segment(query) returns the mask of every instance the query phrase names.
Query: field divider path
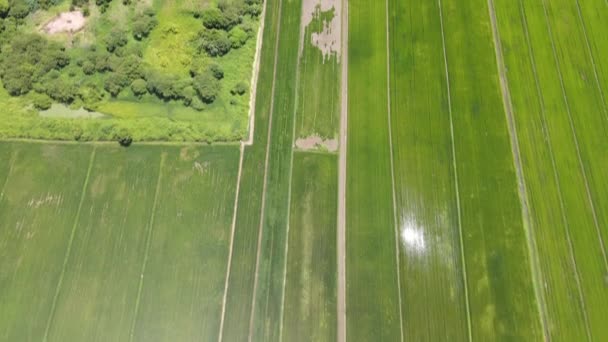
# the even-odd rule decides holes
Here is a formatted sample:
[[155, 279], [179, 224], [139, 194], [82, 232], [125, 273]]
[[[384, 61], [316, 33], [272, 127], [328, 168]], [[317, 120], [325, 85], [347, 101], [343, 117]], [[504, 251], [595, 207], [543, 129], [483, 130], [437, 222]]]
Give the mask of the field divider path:
[[51, 306], [43, 337], [43, 342], [48, 341], [48, 336], [55, 312], [57, 302], [62, 286], [74, 239], [81, 213], [81, 210], [83, 206], [90, 177], [96, 154], [96, 147], [93, 147], [89, 160], [87, 171], [83, 184], [80, 198], [73, 225], [71, 231], [65, 256], [63, 262], [61, 271]]
[[[550, 23], [545, 0], [541, 0], [548, 31], [552, 47], [552, 50], [559, 78], [563, 97], [567, 111], [570, 125], [574, 138], [579, 165], [585, 184], [586, 193], [590, 206], [596, 230], [599, 234], [600, 230], [595, 204], [592, 195], [587, 176], [587, 171], [583, 162], [580, 150], [580, 146], [578, 136], [572, 115], [570, 105], [566, 91], [563, 78], [559, 60], [557, 56], [557, 50], [555, 45], [553, 31]], [[599, 241], [603, 256], [604, 265], [607, 271], [608, 269], [608, 264], [605, 250], [601, 236], [602, 235], [598, 235]]]
[[132, 323], [129, 340], [132, 342], [134, 339], [135, 331], [141, 298], [143, 288], [145, 271], [146, 269], [153, 232], [154, 223], [156, 211], [158, 204], [158, 199], [162, 182], [162, 172], [166, 156], [163, 152], [160, 159], [159, 172], [155, 189], [154, 199], [149, 221], [146, 240], [146, 245], [140, 275], [140, 281], [139, 281]]
[[337, 229], [337, 269], [338, 273], [337, 282], [337, 342], [346, 342], [346, 203], [347, 143], [348, 115], [348, 0], [342, 0], [341, 45], [342, 66], [341, 71], [341, 98], [339, 144], [338, 206]]
[[[271, 88], [270, 104], [268, 120], [268, 127], [265, 158], [261, 204], [259, 225], [258, 230], [258, 238], [256, 250], [256, 259], [254, 275], [254, 280], [248, 334], [248, 341], [252, 341], [255, 311], [256, 297], [258, 283], [262, 238], [263, 226], [265, 215], [265, 207], [268, 177], [268, 170], [270, 150], [270, 146], [272, 138], [272, 126], [274, 106], [274, 101], [276, 85], [277, 65], [278, 61], [280, 34], [277, 33], [275, 43], [275, 51], [273, 68], [272, 89]], [[277, 32], [280, 32], [281, 24], [282, 10], [283, 0], [279, 0], [279, 7], [278, 9], [279, 17], [277, 21]]]
[[[608, 112], [603, 88], [602, 88], [601, 84], [597, 70], [597, 66], [593, 54], [589, 40], [584, 18], [583, 18], [579, 0], [575, 0], [576, 3], [577, 13], [583, 32], [588, 55], [589, 55], [594, 74], [594, 76], [599, 93], [605, 118], [608, 120]], [[606, 260], [605, 253], [604, 251], [604, 260]]]
[[542, 327], [543, 335], [543, 340], [548, 340], [549, 333], [546, 312], [546, 304], [540, 288], [541, 284], [540, 261], [539, 261], [533, 235], [531, 231], [532, 227], [530, 216], [530, 212], [528, 195], [525, 178], [525, 174], [522, 165], [520, 148], [516, 125], [513, 112], [513, 108], [504, 58], [503, 52], [494, 3], [494, 0], [487, 0], [494, 45], [497, 66], [504, 109], [511, 143], [513, 158], [513, 162], [515, 167], [518, 186], [518, 191], [521, 204], [522, 216], [530, 258], [530, 269], [531, 267], [533, 285], [537, 299], [537, 307]]
[[233, 210], [233, 214], [231, 228], [230, 242], [228, 256], [227, 266], [224, 289], [222, 299], [221, 315], [220, 320], [218, 341], [222, 341], [223, 337], [223, 329], [225, 318], [225, 314], [228, 288], [230, 277], [231, 268], [233, 252], [234, 239], [236, 227], [237, 213], [240, 188], [244, 157], [244, 150], [246, 143], [242, 142], [240, 146], [239, 151], [239, 164], [238, 168], [234, 203]]
[[399, 315], [400, 341], [404, 342], [403, 311], [401, 293], [400, 258], [398, 219], [397, 218], [397, 211], [394, 168], [394, 157], [392, 133], [391, 92], [390, 84], [391, 80], [390, 75], [390, 26], [389, 5], [388, 0], [385, 0], [386, 44], [386, 66], [387, 80], [386, 84], [387, 98], [387, 110], [388, 132], [390, 158], [391, 186], [393, 213], [393, 222], [395, 245], [395, 256], [396, 262]]
[[[296, 130], [297, 114], [300, 85], [300, 67], [303, 49], [305, 30], [304, 25], [300, 24], [300, 31], [299, 36], [301, 48], [298, 51], [296, 67], [296, 74], [294, 92], [294, 101], [292, 129], [292, 139], [288, 177], [289, 181], [288, 186], [287, 200], [286, 233], [284, 259], [284, 264], [282, 290], [281, 296], [280, 313], [279, 336], [279, 342], [283, 342], [284, 303], [285, 305], [285, 292], [287, 276], [288, 255], [289, 245], [291, 207], [293, 166], [294, 155], [296, 136]], [[300, 16], [304, 10], [306, 4], [302, 1], [301, 11]]]
[[462, 275], [464, 287], [465, 301], [465, 305], [467, 317], [468, 342], [473, 342], [472, 333], [472, 328], [468, 287], [466, 264], [464, 249], [464, 242], [462, 224], [462, 219], [460, 197], [456, 150], [455, 145], [455, 139], [452, 108], [450, 79], [445, 38], [445, 33], [442, 2], [438, 0], [442, 42], [444, 65], [446, 80], [446, 86], [449, 118], [451, 141], [452, 163], [454, 179], [457, 211], [457, 218], [459, 233], [460, 253], [462, 268]]

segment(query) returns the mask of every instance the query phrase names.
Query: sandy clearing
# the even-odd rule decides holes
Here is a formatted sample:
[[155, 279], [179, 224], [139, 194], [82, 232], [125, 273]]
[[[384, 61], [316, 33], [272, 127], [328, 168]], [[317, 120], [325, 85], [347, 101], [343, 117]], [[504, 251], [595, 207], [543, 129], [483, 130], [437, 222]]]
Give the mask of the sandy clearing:
[[50, 21], [44, 26], [43, 31], [48, 34], [53, 34], [64, 33], [66, 32], [71, 33], [76, 32], [80, 30], [84, 27], [86, 23], [86, 19], [83, 14], [79, 11], [73, 11], [69, 12], [65, 12], [61, 13]]
[[[328, 11], [334, 8], [335, 14], [331, 21], [323, 23], [323, 30], [320, 32], [313, 32], [311, 35], [312, 44], [321, 50], [324, 58], [323, 60], [329, 59], [334, 52], [340, 58], [342, 48], [341, 44], [342, 28], [342, 0], [303, 0], [302, 6], [301, 31], [304, 32], [306, 28], [319, 13]], [[300, 43], [300, 50], [303, 50], [304, 38]]]
[[295, 142], [295, 147], [300, 150], [326, 150], [330, 152], [334, 152], [338, 150], [338, 139], [324, 139], [317, 135], [313, 135], [305, 138], [298, 138]]

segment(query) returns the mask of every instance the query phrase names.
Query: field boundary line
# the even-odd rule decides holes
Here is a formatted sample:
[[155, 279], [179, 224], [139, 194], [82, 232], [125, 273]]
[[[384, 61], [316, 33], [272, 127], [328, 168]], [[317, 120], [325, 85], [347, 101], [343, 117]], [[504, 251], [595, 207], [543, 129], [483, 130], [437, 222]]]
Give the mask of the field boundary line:
[[[536, 62], [534, 56], [532, 44], [529, 36], [529, 32], [527, 24], [527, 19], [523, 3], [519, 0], [520, 13], [521, 13], [527, 43], [538, 95], [541, 108], [541, 115], [543, 127], [546, 133], [547, 145], [548, 145], [553, 167], [554, 178], [558, 191], [562, 219], [569, 249], [570, 258], [575, 274], [576, 279], [578, 276], [578, 272], [570, 237], [569, 224], [566, 214], [566, 208], [563, 199], [559, 174], [557, 170], [557, 165], [555, 161], [554, 152], [551, 143], [552, 140], [547, 123], [545, 106], [536, 67]], [[583, 318], [587, 335], [589, 336], [588, 326], [586, 320], [586, 313], [583, 312]], [[579, 304], [584, 311], [586, 311], [583, 299], [579, 293]], [[577, 289], [580, 291], [578, 282], [577, 280]]]
[[600, 240], [600, 246], [604, 261], [605, 270], [608, 270], [608, 264], [605, 249], [601, 237], [598, 218], [592, 194], [590, 188], [587, 176], [587, 171], [581, 156], [579, 143], [575, 125], [572, 116], [570, 106], [566, 92], [560, 65], [558, 59], [552, 31], [546, 6], [545, 0], [542, 0], [543, 8], [551, 42], [555, 61], [560, 81], [563, 96], [566, 106], [572, 132], [574, 137], [579, 163], [584, 181], [588, 199], [591, 209], [596, 231]]
[[390, 156], [391, 180], [393, 219], [393, 224], [395, 247], [395, 254], [397, 273], [398, 299], [399, 309], [400, 331], [400, 341], [404, 341], [403, 314], [403, 307], [401, 295], [402, 290], [401, 285], [400, 259], [399, 236], [397, 213], [394, 167], [394, 154], [392, 136], [392, 122], [391, 99], [391, 91], [390, 84], [391, 80], [390, 73], [390, 26], [389, 5], [388, 0], [385, 0], [385, 20], [386, 24], [385, 28], [386, 40], [386, 65], [387, 80], [386, 84], [387, 98], [387, 111], [388, 133]]
[[[284, 261], [283, 280], [281, 297], [280, 314], [279, 337], [279, 342], [283, 342], [284, 307], [287, 276], [288, 253], [289, 247], [290, 219], [291, 215], [291, 201], [293, 174], [293, 166], [296, 135], [296, 124], [299, 95], [299, 91], [301, 88], [299, 83], [300, 79], [300, 70], [302, 55], [304, 47], [304, 41], [305, 29], [300, 22], [299, 44], [301, 47], [298, 51], [296, 66], [296, 74], [294, 92], [294, 105], [292, 119], [292, 135], [289, 170], [289, 179], [287, 199], [286, 238], [285, 242]], [[304, 0], [301, 1], [300, 17], [304, 9]]]
[[[97, 140], [87, 141], [65, 140], [40, 139], [22, 138], [0, 138], [0, 142], [12, 142], [38, 144], [49, 144], [64, 145], [101, 146], [108, 145], [116, 146], [119, 141], [107, 140]], [[150, 141], [134, 141], [132, 146], [141, 146], [139, 145], [148, 146], [239, 146], [243, 141], [214, 141], [210, 142], [198, 141]]]
[[462, 226], [461, 208], [459, 186], [459, 179], [458, 174], [455, 144], [455, 139], [452, 108], [451, 95], [451, 90], [447, 54], [447, 50], [445, 42], [445, 30], [443, 22], [443, 13], [441, 0], [438, 0], [442, 42], [444, 65], [446, 80], [446, 84], [450, 130], [451, 139], [452, 161], [455, 188], [457, 212], [457, 220], [459, 232], [460, 252], [462, 267], [462, 276], [464, 285], [465, 303], [467, 318], [467, 323], [468, 341], [473, 342], [472, 333], [472, 329], [468, 288], [468, 284], [464, 246], [464, 242]]
[[259, 77], [261, 58], [261, 51], [263, 43], [267, 6], [267, 1], [264, 1], [264, 4], [260, 18], [260, 24], [258, 28], [256, 47], [254, 58], [250, 89], [249, 112], [249, 135], [247, 141], [241, 141], [241, 145], [249, 146], [253, 145], [255, 122], [255, 117], [257, 93], [257, 89]]
[[[256, 259], [252, 297], [248, 336], [248, 341], [252, 342], [255, 313], [257, 290], [258, 283], [261, 248], [263, 232], [263, 227], [265, 215], [265, 207], [268, 177], [268, 171], [270, 148], [272, 137], [272, 130], [275, 94], [276, 84], [277, 66], [279, 51], [280, 32], [282, 16], [282, 4], [283, 0], [278, 0], [279, 3], [275, 44], [272, 85], [270, 100], [269, 117], [265, 156], [264, 175], [260, 214], [260, 218], [258, 230], [258, 237], [256, 253]], [[264, 1], [266, 7], [268, 0]]]
[[[586, 27], [584, 18], [583, 18], [579, 0], [575, 0], [577, 9], [578, 18], [580, 22], [582, 27], [586, 45], [588, 55], [590, 57], [596, 83], [600, 96], [602, 104], [604, 115], [608, 121], [608, 115], [604, 93], [599, 77], [597, 70], [598, 69], [593, 54], [589, 41]], [[606, 258], [604, 251], [604, 259]]]
[[140, 276], [133, 317], [132, 325], [130, 331], [130, 336], [129, 341], [133, 341], [135, 333], [135, 329], [139, 312], [142, 291], [143, 291], [144, 276], [149, 255], [149, 249], [150, 249], [153, 232], [154, 223], [160, 190], [162, 183], [162, 174], [166, 156], [167, 155], [163, 152], [160, 159], [159, 172], [156, 185], [152, 209], [150, 216], [146, 240], [146, 244]]
[[341, 41], [342, 49], [341, 56], [342, 60], [341, 79], [341, 86], [340, 133], [338, 167], [338, 206], [337, 229], [337, 269], [338, 273], [337, 286], [337, 303], [336, 307], [337, 315], [336, 319], [337, 327], [337, 342], [346, 342], [347, 329], [346, 306], [346, 210], [347, 141], [348, 117], [348, 38], [349, 34], [348, 19], [348, 0], [342, 0], [342, 5]]
[[[584, 180], [588, 198], [592, 211], [595, 223], [597, 226], [597, 219], [595, 213], [595, 211], [590, 193], [585, 170], [580, 153], [580, 149], [575, 127], [573, 121], [561, 71], [560, 63], [558, 59], [552, 31], [545, 3], [545, 0], [541, 0], [546, 24], [552, 48], [553, 55], [559, 79], [562, 92], [562, 96], [565, 103], [571, 130], [573, 134], [579, 165]], [[568, 241], [572, 256], [572, 260], [575, 272], [579, 298], [582, 306], [586, 331], [588, 340], [592, 340], [584, 294], [581, 289], [580, 276], [574, 253], [574, 247], [568, 230]]]
[[489, 14], [492, 30], [496, 61], [505, 115], [507, 122], [507, 127], [509, 132], [514, 165], [517, 179], [519, 198], [521, 203], [522, 219], [528, 245], [528, 251], [530, 259], [530, 269], [532, 273], [533, 286], [537, 300], [537, 308], [543, 333], [543, 340], [547, 341], [549, 335], [547, 322], [544, 298], [541, 288], [541, 279], [539, 263], [531, 231], [532, 225], [525, 175], [521, 160], [521, 153], [514, 114], [508, 79], [496, 13], [493, 0], [487, 0]]
[[78, 227], [78, 222], [80, 218], [82, 207], [86, 196], [86, 192], [95, 158], [96, 154], [96, 147], [94, 147], [91, 152], [86, 175], [83, 184], [80, 198], [73, 225], [71, 231], [66, 252], [64, 258], [61, 271], [53, 299], [48, 319], [47, 320], [43, 338], [44, 342], [48, 341], [48, 336], [55, 313], [56, 306], [59, 294], [61, 290], [65, 273], [69, 259], [76, 231]]
[[223, 339], [223, 329], [225, 317], [225, 312], [227, 299], [227, 295], [230, 277], [233, 252], [234, 237], [235, 235], [238, 206], [243, 165], [245, 144], [243, 142], [239, 149], [239, 164], [238, 168], [234, 203], [233, 210], [233, 216], [231, 226], [230, 244], [229, 248], [224, 290], [222, 301], [218, 341], [221, 342]]
[[0, 201], [2, 200], [4, 196], [4, 192], [10, 176], [12, 172], [14, 165], [15, 160], [17, 159], [18, 151], [12, 150], [11, 151], [11, 156], [9, 160], [9, 166], [6, 177], [3, 183], [2, 188], [0, 188]]

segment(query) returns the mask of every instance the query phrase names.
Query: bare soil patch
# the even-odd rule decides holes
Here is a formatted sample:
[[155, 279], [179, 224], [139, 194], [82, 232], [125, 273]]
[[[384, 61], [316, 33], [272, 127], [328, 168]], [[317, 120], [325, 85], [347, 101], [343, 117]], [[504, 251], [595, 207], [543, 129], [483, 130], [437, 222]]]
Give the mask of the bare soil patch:
[[341, 51], [341, 45], [342, 7], [341, 0], [304, 0], [303, 4], [301, 21], [302, 31], [311, 23], [316, 14], [334, 9], [335, 14], [331, 21], [323, 23], [323, 30], [320, 32], [313, 32], [311, 36], [312, 44], [321, 50], [325, 59], [330, 57], [335, 52], [339, 59]]
[[67, 12], [61, 13], [50, 21], [44, 26], [43, 31], [48, 34], [69, 33], [77, 32], [84, 28], [86, 23], [86, 19], [81, 11], [73, 11], [71, 12]]
[[317, 135], [313, 135], [305, 138], [300, 138], [296, 140], [295, 145], [297, 149], [304, 150], [326, 150], [330, 152], [336, 152], [338, 149], [338, 139], [324, 139]]

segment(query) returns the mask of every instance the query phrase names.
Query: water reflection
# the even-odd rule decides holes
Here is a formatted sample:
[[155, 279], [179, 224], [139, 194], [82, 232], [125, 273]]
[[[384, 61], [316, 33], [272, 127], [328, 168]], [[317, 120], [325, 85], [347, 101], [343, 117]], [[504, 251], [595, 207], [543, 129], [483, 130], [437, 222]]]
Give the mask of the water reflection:
[[426, 243], [424, 233], [424, 227], [420, 226], [411, 218], [405, 218], [400, 228], [400, 233], [401, 243], [404, 249], [407, 251], [420, 253], [421, 254], [425, 252], [426, 248]]

